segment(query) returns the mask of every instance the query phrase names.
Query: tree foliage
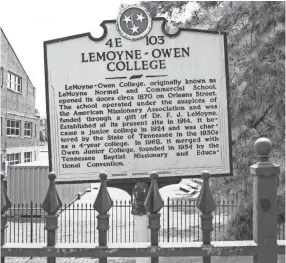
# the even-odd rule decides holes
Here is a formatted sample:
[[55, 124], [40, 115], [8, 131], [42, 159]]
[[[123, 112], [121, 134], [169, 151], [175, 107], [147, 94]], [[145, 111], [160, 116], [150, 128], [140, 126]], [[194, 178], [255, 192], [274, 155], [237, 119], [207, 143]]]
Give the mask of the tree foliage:
[[[228, 41], [229, 86], [230, 100], [230, 111], [232, 130], [232, 147], [234, 172], [232, 177], [212, 179], [213, 190], [223, 196], [235, 195], [239, 193], [240, 199], [248, 203], [252, 198], [252, 180], [249, 167], [258, 160], [253, 148], [255, 140], [261, 137], [268, 137], [273, 142], [273, 150], [271, 154], [271, 161], [280, 165], [282, 171], [279, 175], [277, 188], [280, 220], [284, 221], [285, 213], [285, 80], [285, 2], [256, 2], [250, 1], [238, 2], [141, 2], [145, 7], [150, 10], [152, 15], [165, 16], [169, 22], [169, 29], [176, 31], [176, 27], [213, 30], [226, 32]], [[193, 12], [186, 17], [187, 11], [193, 5]]]

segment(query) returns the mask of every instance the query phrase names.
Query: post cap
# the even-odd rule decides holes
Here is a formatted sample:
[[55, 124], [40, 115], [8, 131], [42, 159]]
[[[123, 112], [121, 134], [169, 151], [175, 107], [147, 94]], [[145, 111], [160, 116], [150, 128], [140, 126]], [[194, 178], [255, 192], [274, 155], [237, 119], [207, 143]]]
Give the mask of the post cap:
[[271, 141], [267, 138], [260, 138], [255, 141], [254, 148], [257, 154], [261, 156], [268, 156], [272, 150], [273, 146]]
[[209, 179], [210, 175], [209, 171], [205, 170], [204, 170], [201, 175], [202, 178], [204, 179], [203, 182], [199, 196], [196, 203], [197, 208], [201, 211], [203, 215], [211, 214], [212, 212], [216, 210], [216, 204], [209, 186]]
[[99, 175], [101, 182], [99, 190], [95, 201], [93, 205], [94, 209], [100, 214], [105, 214], [110, 210], [113, 205], [113, 202], [109, 194], [106, 183], [107, 175], [104, 173], [100, 173]]
[[56, 178], [56, 176], [55, 172], [50, 172], [48, 176], [48, 177], [50, 181], [54, 181]]
[[101, 173], [100, 172], [99, 177], [101, 181], [106, 181], [107, 179], [107, 174], [103, 173]]
[[202, 179], [206, 180], [210, 178], [210, 174], [208, 170], [204, 170], [201, 175]]
[[269, 161], [269, 155], [273, 147], [272, 143], [269, 139], [265, 138], [260, 138], [254, 142], [254, 149], [258, 155], [258, 162], [255, 164], [251, 165], [250, 170], [251, 175], [260, 176], [276, 176], [280, 173], [280, 169], [279, 165], [273, 164]]
[[144, 204], [144, 206], [147, 211], [148, 212], [153, 213], [157, 213], [164, 205], [164, 203], [160, 194], [157, 182], [158, 177], [158, 173], [154, 172], [153, 171], [150, 175], [151, 180], [151, 184], [146, 198]]
[[62, 203], [59, 196], [57, 192], [56, 186], [54, 182], [55, 178], [56, 180], [56, 176], [55, 172], [50, 172], [48, 176], [49, 180], [50, 180], [49, 187], [46, 194], [45, 198], [42, 204], [42, 207], [44, 211], [48, 213], [48, 215], [52, 215], [56, 214], [58, 210], [62, 207]]
[[158, 179], [158, 173], [156, 172], [152, 172], [150, 175], [151, 180], [155, 180]]

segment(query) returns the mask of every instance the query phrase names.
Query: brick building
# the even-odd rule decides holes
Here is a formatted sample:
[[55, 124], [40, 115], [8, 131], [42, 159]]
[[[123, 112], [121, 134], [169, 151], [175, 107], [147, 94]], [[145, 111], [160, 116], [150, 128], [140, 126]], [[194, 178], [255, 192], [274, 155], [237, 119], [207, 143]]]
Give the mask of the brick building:
[[39, 152], [39, 129], [40, 117], [38, 112], [35, 107], [36, 90], [23, 67], [2, 29], [0, 27], [0, 69], [1, 103], [1, 159], [2, 169], [4, 169], [3, 164], [4, 160], [9, 165], [33, 161], [37, 159]]

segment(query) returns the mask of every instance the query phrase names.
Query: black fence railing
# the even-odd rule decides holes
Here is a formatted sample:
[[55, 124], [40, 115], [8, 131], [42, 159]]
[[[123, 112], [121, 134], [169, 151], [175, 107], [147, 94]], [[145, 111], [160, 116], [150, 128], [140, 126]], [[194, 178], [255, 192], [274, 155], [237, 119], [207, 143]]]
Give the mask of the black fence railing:
[[[159, 242], [201, 241], [200, 226], [200, 213], [196, 206], [195, 201], [186, 199], [173, 199], [167, 198], [161, 211], [161, 228], [159, 234]], [[93, 208], [93, 204], [89, 203], [83, 204], [75, 204], [64, 205], [59, 213], [59, 227], [57, 231], [57, 243], [89, 243], [98, 242], [97, 219], [97, 213]], [[46, 242], [45, 217], [45, 213], [40, 204], [31, 203], [27, 204], [13, 205], [8, 211], [8, 226], [6, 234], [6, 242], [25, 243]], [[110, 216], [110, 228], [108, 232], [108, 243], [122, 242], [120, 243], [134, 242], [134, 217], [131, 213], [131, 205], [130, 201], [115, 200], [114, 205], [109, 212]], [[217, 208], [213, 215], [214, 229], [212, 232], [212, 240], [223, 240], [226, 234], [228, 223], [236, 208], [235, 201], [222, 201], [217, 203]], [[277, 225], [277, 240], [285, 239], [285, 223]]]

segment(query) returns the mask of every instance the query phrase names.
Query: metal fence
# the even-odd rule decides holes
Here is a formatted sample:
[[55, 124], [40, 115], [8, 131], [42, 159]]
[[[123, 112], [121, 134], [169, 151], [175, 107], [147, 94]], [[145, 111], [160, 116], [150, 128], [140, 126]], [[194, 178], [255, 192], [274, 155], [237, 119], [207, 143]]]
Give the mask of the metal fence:
[[[159, 234], [159, 242], [201, 241], [200, 222], [200, 213], [196, 206], [195, 201], [186, 199], [172, 199], [168, 198], [165, 203], [161, 211], [161, 228]], [[97, 213], [94, 209], [92, 203], [84, 204], [74, 204], [64, 205], [59, 213], [59, 228], [57, 231], [57, 243], [89, 243], [98, 242], [97, 219]], [[27, 204], [13, 205], [8, 212], [8, 225], [6, 237], [7, 242], [25, 243], [46, 242], [45, 217], [45, 213], [39, 204], [32, 203]], [[130, 201], [115, 200], [114, 205], [109, 212], [110, 216], [110, 228], [108, 232], [108, 243], [120, 243], [134, 242], [134, 217], [131, 213], [131, 205]], [[235, 211], [236, 205], [234, 201], [222, 201], [217, 203], [217, 208], [213, 215], [214, 229], [212, 232], [212, 240], [223, 240], [226, 234], [229, 220]], [[278, 231], [277, 236], [277, 240], [285, 239], [285, 225], [284, 223], [277, 226]]]

